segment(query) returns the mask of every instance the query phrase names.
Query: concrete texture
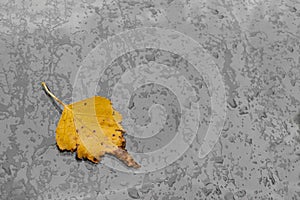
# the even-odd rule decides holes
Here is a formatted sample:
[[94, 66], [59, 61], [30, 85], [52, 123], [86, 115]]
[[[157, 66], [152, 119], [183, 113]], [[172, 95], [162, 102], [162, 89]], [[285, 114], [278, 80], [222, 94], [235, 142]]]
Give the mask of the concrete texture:
[[[300, 98], [300, 1], [277, 0], [179, 1], [99, 1], [93, 0], [71, 1], [44, 1], [40, 0], [10, 1], [1, 0], [0, 5], [0, 129], [0, 199], [161, 199], [165, 200], [196, 199], [273, 199], [300, 200], [300, 122], [299, 118]], [[208, 57], [218, 68], [223, 80], [226, 91], [226, 116], [224, 126], [216, 144], [206, 157], [200, 159], [199, 154], [212, 115], [209, 86], [188, 61], [181, 59], [174, 52], [149, 48], [126, 52], [112, 61], [99, 76], [95, 93], [110, 98], [124, 117], [123, 125], [128, 132], [126, 136], [128, 151], [134, 153], [147, 153], [162, 149], [180, 132], [180, 125], [186, 125], [192, 122], [184, 119], [184, 114], [191, 115], [193, 106], [192, 102], [197, 102], [198, 123], [199, 129], [190, 131], [195, 135], [186, 151], [180, 152], [175, 162], [166, 162], [164, 167], [148, 171], [120, 170], [109, 162], [119, 162], [107, 155], [100, 164], [77, 160], [74, 153], [58, 151], [55, 141], [55, 129], [62, 110], [42, 90], [40, 83], [45, 80], [53, 93], [66, 103], [71, 103], [74, 96], [73, 85], [78, 79], [78, 71], [84, 61], [91, 61], [89, 55], [103, 41], [125, 31], [143, 27], [154, 27], [178, 31], [198, 42], [206, 51]], [[150, 77], [166, 78], [167, 82], [141, 82]], [[183, 102], [171, 86], [182, 89], [180, 95], [192, 97]]]

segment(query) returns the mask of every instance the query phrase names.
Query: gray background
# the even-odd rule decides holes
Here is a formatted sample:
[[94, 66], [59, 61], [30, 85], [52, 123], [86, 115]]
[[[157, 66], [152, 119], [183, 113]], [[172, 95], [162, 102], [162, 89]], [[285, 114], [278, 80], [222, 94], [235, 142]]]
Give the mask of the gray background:
[[[300, 144], [299, 128], [293, 120], [300, 107], [300, 4], [296, 1], [229, 0], [225, 1], [98, 1], [91, 0], [79, 1], [49, 1], [35, 0], [6, 2], [2, 0], [0, 4], [0, 116], [1, 120], [0, 151], [0, 199], [162, 199], [166, 200], [191, 199], [300, 199]], [[188, 150], [175, 162], [163, 169], [144, 174], [127, 173], [108, 168], [102, 163], [95, 165], [89, 162], [76, 160], [74, 154], [57, 150], [55, 139], [55, 130], [61, 112], [43, 91], [40, 84], [44, 80], [56, 95], [66, 103], [71, 103], [72, 88], [78, 68], [85, 57], [96, 45], [107, 38], [123, 31], [146, 26], [150, 26], [173, 29], [183, 33], [198, 41], [212, 56], [213, 61], [218, 64], [226, 85], [228, 110], [225, 125], [219, 141], [209, 155], [203, 159], [198, 159], [198, 149], [202, 135], [198, 136]], [[138, 95], [150, 90], [146, 86], [132, 95], [132, 101], [136, 102], [132, 117], [138, 125], [148, 124], [147, 112], [140, 112], [144, 99]], [[162, 139], [156, 148], [154, 141], [145, 142], [149, 151], [162, 146], [170, 139], [170, 128], [167, 135], [159, 135]], [[98, 94], [110, 97], [109, 88], [104, 79], [99, 82]], [[128, 150], [139, 151], [139, 146], [128, 136]], [[165, 91], [169, 99], [173, 99], [175, 108], [179, 107], [176, 103], [176, 97], [169, 91]], [[164, 89], [157, 86], [155, 90], [159, 97]], [[176, 129], [176, 116], [169, 121]], [[113, 76], [114, 70], [106, 73]], [[147, 106], [154, 100], [149, 98]], [[170, 109], [163, 101], [166, 110]]]

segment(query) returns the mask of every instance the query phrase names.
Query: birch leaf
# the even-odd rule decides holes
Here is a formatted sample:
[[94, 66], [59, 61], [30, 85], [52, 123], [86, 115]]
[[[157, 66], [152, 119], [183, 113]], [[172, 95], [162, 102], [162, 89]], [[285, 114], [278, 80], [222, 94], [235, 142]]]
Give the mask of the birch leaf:
[[77, 157], [81, 159], [85, 158], [95, 163], [98, 163], [103, 155], [107, 153], [115, 156], [124, 162], [129, 167], [139, 168], [140, 166], [125, 149], [126, 143], [124, 136], [125, 131], [120, 124], [122, 117], [120, 113], [113, 109], [112, 105], [109, 99], [99, 96], [88, 98], [81, 101], [66, 105], [53, 94], [51, 93], [46, 84], [42, 81], [42, 85], [47, 93], [54, 99], [63, 106], [63, 110], [62, 115], [58, 123], [56, 131], [56, 142], [60, 150], [66, 150], [74, 152], [77, 151]]

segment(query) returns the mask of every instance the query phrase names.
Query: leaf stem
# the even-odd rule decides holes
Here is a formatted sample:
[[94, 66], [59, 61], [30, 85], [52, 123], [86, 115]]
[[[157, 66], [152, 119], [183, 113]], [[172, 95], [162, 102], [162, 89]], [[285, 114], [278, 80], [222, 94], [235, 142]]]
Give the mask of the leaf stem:
[[68, 105], [65, 104], [52, 93], [50, 91], [45, 82], [43, 82], [41, 83], [46, 92], [54, 99], [63, 106], [64, 106], [64, 107]]

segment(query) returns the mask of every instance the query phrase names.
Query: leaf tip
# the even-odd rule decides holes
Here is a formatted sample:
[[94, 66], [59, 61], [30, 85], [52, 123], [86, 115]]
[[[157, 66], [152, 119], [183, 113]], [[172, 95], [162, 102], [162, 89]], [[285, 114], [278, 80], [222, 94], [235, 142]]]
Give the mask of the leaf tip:
[[140, 167], [142, 166], [137, 163], [135, 163], [132, 167], [136, 169], [142, 168]]
[[111, 153], [114, 155], [125, 163], [127, 166], [132, 167], [136, 169], [140, 168], [141, 167], [131, 156], [127, 151], [127, 150], [120, 148], [118, 148]]

